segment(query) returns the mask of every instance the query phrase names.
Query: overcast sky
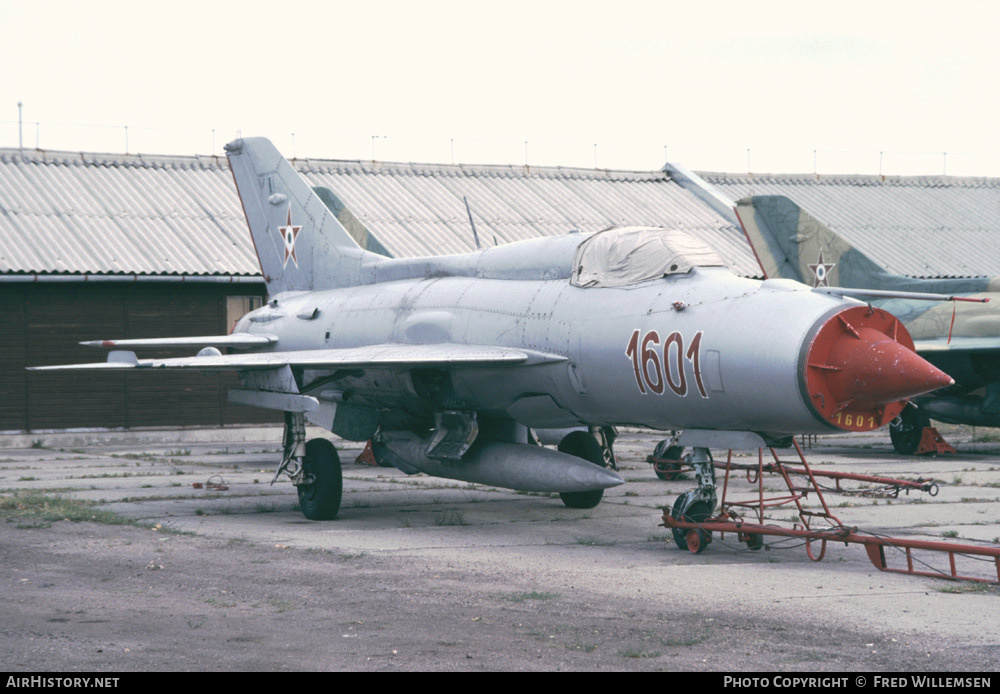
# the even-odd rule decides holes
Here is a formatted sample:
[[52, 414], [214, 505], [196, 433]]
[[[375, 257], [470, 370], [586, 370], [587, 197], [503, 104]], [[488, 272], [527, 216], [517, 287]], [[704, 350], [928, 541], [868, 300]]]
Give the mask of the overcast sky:
[[674, 2], [504, 1], [224, 2], [83, 2], [0, 0], [0, 147], [18, 147], [18, 101], [23, 102], [23, 141], [25, 147], [114, 152], [128, 151], [150, 153], [217, 153], [238, 133], [271, 137], [286, 156], [371, 159], [396, 161], [534, 164], [652, 170], [668, 159], [694, 170], [804, 171], [901, 174], [1000, 175], [1000, 140], [998, 136], [1000, 3], [981, 1]]

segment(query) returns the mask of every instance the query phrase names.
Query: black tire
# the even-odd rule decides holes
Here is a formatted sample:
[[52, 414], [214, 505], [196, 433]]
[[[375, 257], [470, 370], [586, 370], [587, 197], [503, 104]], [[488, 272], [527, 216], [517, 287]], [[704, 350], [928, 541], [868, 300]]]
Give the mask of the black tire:
[[[671, 516], [675, 519], [687, 522], [702, 522], [710, 517], [711, 510], [706, 502], [698, 502], [692, 504], [687, 513], [682, 516], [680, 509], [685, 500], [686, 495], [682, 495], [676, 499], [672, 509]], [[686, 550], [690, 549], [688, 544], [687, 537], [690, 530], [682, 528], [673, 528], [672, 532], [675, 543], [679, 549]], [[701, 553], [711, 541], [711, 532], [702, 531], [703, 535], [699, 539], [704, 539], [696, 553]]]
[[[574, 431], [565, 436], [557, 447], [559, 451], [588, 461], [602, 467], [606, 467], [602, 447], [592, 435], [583, 431]], [[588, 509], [596, 507], [601, 501], [603, 497], [604, 489], [590, 491], [578, 492], [563, 492], [559, 494], [566, 507], [576, 509]]]
[[[654, 462], [654, 472], [659, 479], [665, 481], [671, 481], [677, 479], [681, 474], [680, 469], [682, 464], [678, 462]], [[680, 460], [683, 454], [684, 447], [680, 446], [670, 446], [665, 449], [662, 455], [658, 455], [654, 450], [654, 457], [664, 460]]]
[[930, 425], [930, 420], [923, 412], [908, 404], [902, 411], [897, 422], [890, 424], [890, 436], [894, 450], [900, 455], [913, 455], [919, 447], [924, 428]]
[[310, 520], [333, 520], [338, 515], [342, 498], [342, 472], [338, 454], [332, 443], [325, 439], [312, 439], [306, 443], [306, 453], [303, 463], [304, 474], [312, 476], [313, 480], [310, 484], [302, 484], [297, 487], [300, 507], [305, 517]]

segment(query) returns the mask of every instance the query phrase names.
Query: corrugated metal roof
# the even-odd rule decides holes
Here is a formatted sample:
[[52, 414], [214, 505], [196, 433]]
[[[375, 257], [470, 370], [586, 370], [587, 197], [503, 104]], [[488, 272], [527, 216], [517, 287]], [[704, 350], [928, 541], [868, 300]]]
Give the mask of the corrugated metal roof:
[[153, 157], [0, 150], [0, 273], [259, 276], [255, 254], [224, 157]]
[[1000, 256], [1000, 179], [933, 176], [907, 177], [746, 174], [700, 173], [702, 178], [733, 200], [752, 195], [785, 195], [869, 256], [892, 273], [921, 277], [997, 276]]
[[[89, 154], [0, 149], [0, 273], [258, 276], [260, 271], [225, 157], [181, 157]], [[313, 186], [328, 187], [394, 257], [462, 253], [475, 248], [463, 198], [468, 199], [483, 245], [562, 234], [572, 229], [591, 232], [615, 225], [669, 226], [695, 232], [740, 274], [757, 274], [757, 265], [737, 230], [663, 173], [507, 166], [410, 164], [307, 159], [292, 162]]]

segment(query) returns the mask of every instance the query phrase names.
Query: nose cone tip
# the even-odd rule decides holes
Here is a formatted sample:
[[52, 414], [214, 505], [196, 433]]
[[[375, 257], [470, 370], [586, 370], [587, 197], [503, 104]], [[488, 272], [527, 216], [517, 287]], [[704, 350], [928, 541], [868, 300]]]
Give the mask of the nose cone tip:
[[955, 382], [950, 376], [928, 362], [906, 346], [877, 331], [862, 331], [863, 342], [850, 350], [850, 358], [836, 383], [842, 399], [849, 399], [863, 406], [874, 406], [903, 400], [951, 385]]
[[808, 352], [806, 380], [812, 405], [822, 419], [839, 428], [853, 430], [870, 430], [883, 425], [895, 417], [910, 398], [954, 384], [954, 379], [915, 353], [912, 348], [912, 339], [898, 320], [883, 311], [855, 307], [843, 311], [824, 323], [815, 336]]

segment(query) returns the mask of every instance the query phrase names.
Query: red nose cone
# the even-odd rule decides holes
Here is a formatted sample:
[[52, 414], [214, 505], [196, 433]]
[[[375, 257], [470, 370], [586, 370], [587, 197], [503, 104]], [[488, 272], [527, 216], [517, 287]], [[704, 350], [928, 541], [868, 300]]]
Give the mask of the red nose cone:
[[825, 323], [816, 334], [808, 350], [805, 376], [811, 405], [823, 419], [841, 429], [856, 431], [872, 430], [886, 424], [899, 414], [907, 399], [954, 383], [953, 379], [914, 353], [912, 339], [899, 321], [886, 312], [866, 307], [853, 307], [840, 312]]

